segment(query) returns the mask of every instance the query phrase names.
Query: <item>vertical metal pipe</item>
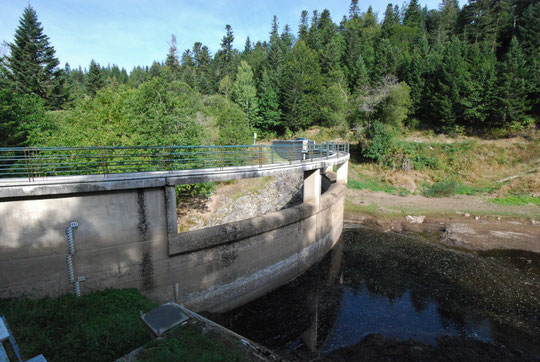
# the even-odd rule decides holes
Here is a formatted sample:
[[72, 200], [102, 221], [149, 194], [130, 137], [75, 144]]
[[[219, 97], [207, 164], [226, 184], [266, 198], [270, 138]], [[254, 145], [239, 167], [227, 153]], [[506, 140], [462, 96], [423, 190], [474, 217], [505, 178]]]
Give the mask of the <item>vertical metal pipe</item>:
[[67, 259], [68, 277], [70, 283], [74, 283], [75, 281], [73, 265], [72, 258], [70, 254], [68, 254], [66, 258]]

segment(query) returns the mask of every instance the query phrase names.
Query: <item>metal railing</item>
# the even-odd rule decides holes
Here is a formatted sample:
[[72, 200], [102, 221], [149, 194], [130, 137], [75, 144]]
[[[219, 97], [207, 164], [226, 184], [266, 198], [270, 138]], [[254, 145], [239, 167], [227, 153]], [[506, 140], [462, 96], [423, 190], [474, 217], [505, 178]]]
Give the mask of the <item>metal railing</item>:
[[342, 152], [349, 153], [349, 143], [330, 143], [310, 144], [307, 150], [297, 143], [290, 144], [261, 145], [209, 146], [165, 146], [147, 147], [141, 146], [119, 147], [28, 147], [0, 148], [0, 178], [27, 178], [29, 182], [39, 178], [51, 176], [93, 175], [151, 171], [172, 171], [206, 168], [222, 168], [232, 166], [262, 165], [301, 162], [323, 158], [337, 157]]

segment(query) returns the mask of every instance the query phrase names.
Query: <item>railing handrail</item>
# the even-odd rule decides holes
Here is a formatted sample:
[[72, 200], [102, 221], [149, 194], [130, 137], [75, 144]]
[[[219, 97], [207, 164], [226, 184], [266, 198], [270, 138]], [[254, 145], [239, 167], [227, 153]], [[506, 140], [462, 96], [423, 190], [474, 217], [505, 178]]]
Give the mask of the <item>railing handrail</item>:
[[316, 144], [308, 143], [307, 147], [300, 141], [290, 141], [289, 143], [245, 145], [149, 146], [102, 146], [80, 147], [0, 147], [0, 178], [26, 178], [30, 181], [41, 177], [75, 175], [91, 175], [154, 171], [167, 171], [252, 165], [262, 167], [269, 164], [313, 161], [322, 158], [337, 157], [339, 153], [348, 153], [349, 145], [345, 142], [340, 143], [330, 142]]

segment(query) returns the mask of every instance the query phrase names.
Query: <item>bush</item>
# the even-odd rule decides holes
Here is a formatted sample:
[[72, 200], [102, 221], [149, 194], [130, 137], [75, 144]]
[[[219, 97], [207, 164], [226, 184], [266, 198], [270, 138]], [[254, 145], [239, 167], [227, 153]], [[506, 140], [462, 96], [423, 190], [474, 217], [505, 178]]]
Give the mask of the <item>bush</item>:
[[431, 197], [445, 197], [450, 196], [455, 194], [459, 183], [454, 180], [446, 180], [437, 182], [426, 188], [423, 192], [424, 196]]
[[203, 195], [207, 197], [211, 195], [215, 190], [215, 184], [212, 182], [207, 182], [203, 183], [188, 184], [180, 185], [176, 185], [175, 190], [176, 198], [178, 199], [182, 197], [189, 196], [194, 196]]
[[366, 158], [382, 162], [385, 157], [389, 154], [394, 144], [394, 135], [391, 129], [378, 121], [376, 120], [367, 132], [367, 140], [362, 150], [362, 155]]

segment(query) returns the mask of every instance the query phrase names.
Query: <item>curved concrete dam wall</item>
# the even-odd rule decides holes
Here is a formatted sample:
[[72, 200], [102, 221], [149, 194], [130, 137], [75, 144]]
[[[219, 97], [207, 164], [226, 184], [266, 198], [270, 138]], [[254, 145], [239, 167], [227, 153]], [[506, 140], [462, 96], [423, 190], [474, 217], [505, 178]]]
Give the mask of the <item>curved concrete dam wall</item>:
[[[291, 208], [245, 220], [199, 230], [182, 233], [177, 232], [174, 186], [146, 187], [116, 190], [2, 199], [0, 205], [0, 297], [39, 297], [73, 293], [75, 284], [81, 293], [108, 288], [136, 287], [157, 301], [173, 300], [195, 310], [224, 311], [248, 302], [276, 288], [299, 275], [320, 259], [335, 245], [342, 233], [345, 184], [341, 182], [331, 184], [326, 192], [321, 195], [321, 169], [305, 171], [304, 203]], [[70, 250], [67, 229], [73, 235], [72, 249]], [[66, 229], [72, 221], [79, 225]]]

